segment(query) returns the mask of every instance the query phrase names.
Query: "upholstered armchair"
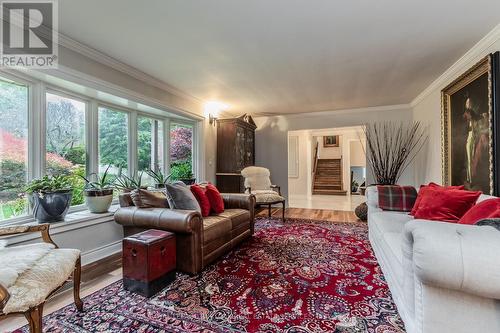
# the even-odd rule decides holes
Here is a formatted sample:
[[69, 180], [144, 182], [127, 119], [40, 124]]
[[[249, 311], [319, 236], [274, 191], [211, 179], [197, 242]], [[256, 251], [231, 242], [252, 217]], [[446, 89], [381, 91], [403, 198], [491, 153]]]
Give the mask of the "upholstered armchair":
[[40, 232], [44, 242], [19, 246], [4, 247], [0, 243], [0, 320], [12, 315], [24, 315], [29, 323], [30, 333], [42, 333], [42, 327], [43, 307], [47, 299], [55, 293], [71, 276], [74, 284], [73, 290], [75, 305], [79, 311], [83, 311], [83, 305], [79, 293], [80, 289], [81, 269], [80, 251], [76, 249], [59, 249], [50, 237], [48, 224], [21, 226], [0, 228], [0, 236], [5, 236], [25, 233]]
[[245, 178], [244, 183], [246, 193], [253, 194], [256, 199], [256, 206], [268, 206], [268, 214], [271, 218], [271, 207], [275, 204], [282, 204], [283, 209], [282, 214], [282, 219], [285, 220], [285, 198], [281, 194], [280, 187], [271, 183], [270, 172], [267, 168], [252, 166], [244, 168], [241, 172], [241, 175]]

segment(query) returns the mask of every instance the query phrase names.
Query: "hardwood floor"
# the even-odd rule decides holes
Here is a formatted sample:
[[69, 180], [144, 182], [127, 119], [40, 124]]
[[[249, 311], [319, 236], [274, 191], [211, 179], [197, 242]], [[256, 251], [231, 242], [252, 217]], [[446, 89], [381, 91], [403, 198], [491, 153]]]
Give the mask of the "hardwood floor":
[[[352, 211], [327, 210], [323, 209], [292, 208], [285, 208], [285, 218], [301, 218], [308, 219], [321, 220], [335, 222], [358, 222], [359, 220]], [[272, 208], [272, 216], [275, 217], [281, 218], [282, 214], [282, 208]], [[268, 214], [267, 208], [259, 208], [256, 216], [266, 217]]]

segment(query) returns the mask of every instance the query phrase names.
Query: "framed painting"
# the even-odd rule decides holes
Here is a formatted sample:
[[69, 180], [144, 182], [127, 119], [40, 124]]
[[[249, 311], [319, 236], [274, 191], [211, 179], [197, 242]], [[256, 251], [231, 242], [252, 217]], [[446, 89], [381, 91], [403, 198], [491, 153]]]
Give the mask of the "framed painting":
[[500, 129], [499, 102], [500, 94], [498, 81], [500, 77], [499, 68], [499, 52], [487, 56], [442, 90], [442, 162], [443, 184], [448, 185], [464, 185], [467, 190], [479, 190], [486, 194], [498, 195], [499, 185], [499, 175], [497, 168], [499, 155], [497, 150], [500, 146], [498, 133]]
[[339, 135], [334, 135], [330, 136], [324, 136], [323, 139], [323, 147], [339, 147]]

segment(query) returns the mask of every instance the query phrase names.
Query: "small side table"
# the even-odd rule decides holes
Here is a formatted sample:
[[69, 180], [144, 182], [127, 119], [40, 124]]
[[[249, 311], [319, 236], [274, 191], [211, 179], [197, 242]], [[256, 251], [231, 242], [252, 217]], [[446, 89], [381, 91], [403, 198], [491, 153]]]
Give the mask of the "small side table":
[[175, 235], [169, 232], [152, 229], [128, 237], [123, 240], [122, 262], [123, 266], [123, 285], [126, 290], [148, 297], [152, 296], [164, 288], [175, 279], [176, 269], [176, 244]]

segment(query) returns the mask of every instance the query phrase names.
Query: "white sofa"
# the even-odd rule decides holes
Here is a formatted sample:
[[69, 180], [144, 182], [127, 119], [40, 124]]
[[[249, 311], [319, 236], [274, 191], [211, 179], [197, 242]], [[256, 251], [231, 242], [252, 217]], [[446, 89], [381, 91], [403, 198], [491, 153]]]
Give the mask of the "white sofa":
[[[386, 279], [399, 312], [408, 333], [444, 333], [477, 332], [481, 333], [500, 332], [500, 232], [491, 226], [475, 226], [415, 219], [407, 213], [384, 211], [379, 208], [377, 188], [371, 186], [367, 189], [368, 221], [370, 242]], [[478, 201], [484, 200], [491, 197], [483, 195]]]

